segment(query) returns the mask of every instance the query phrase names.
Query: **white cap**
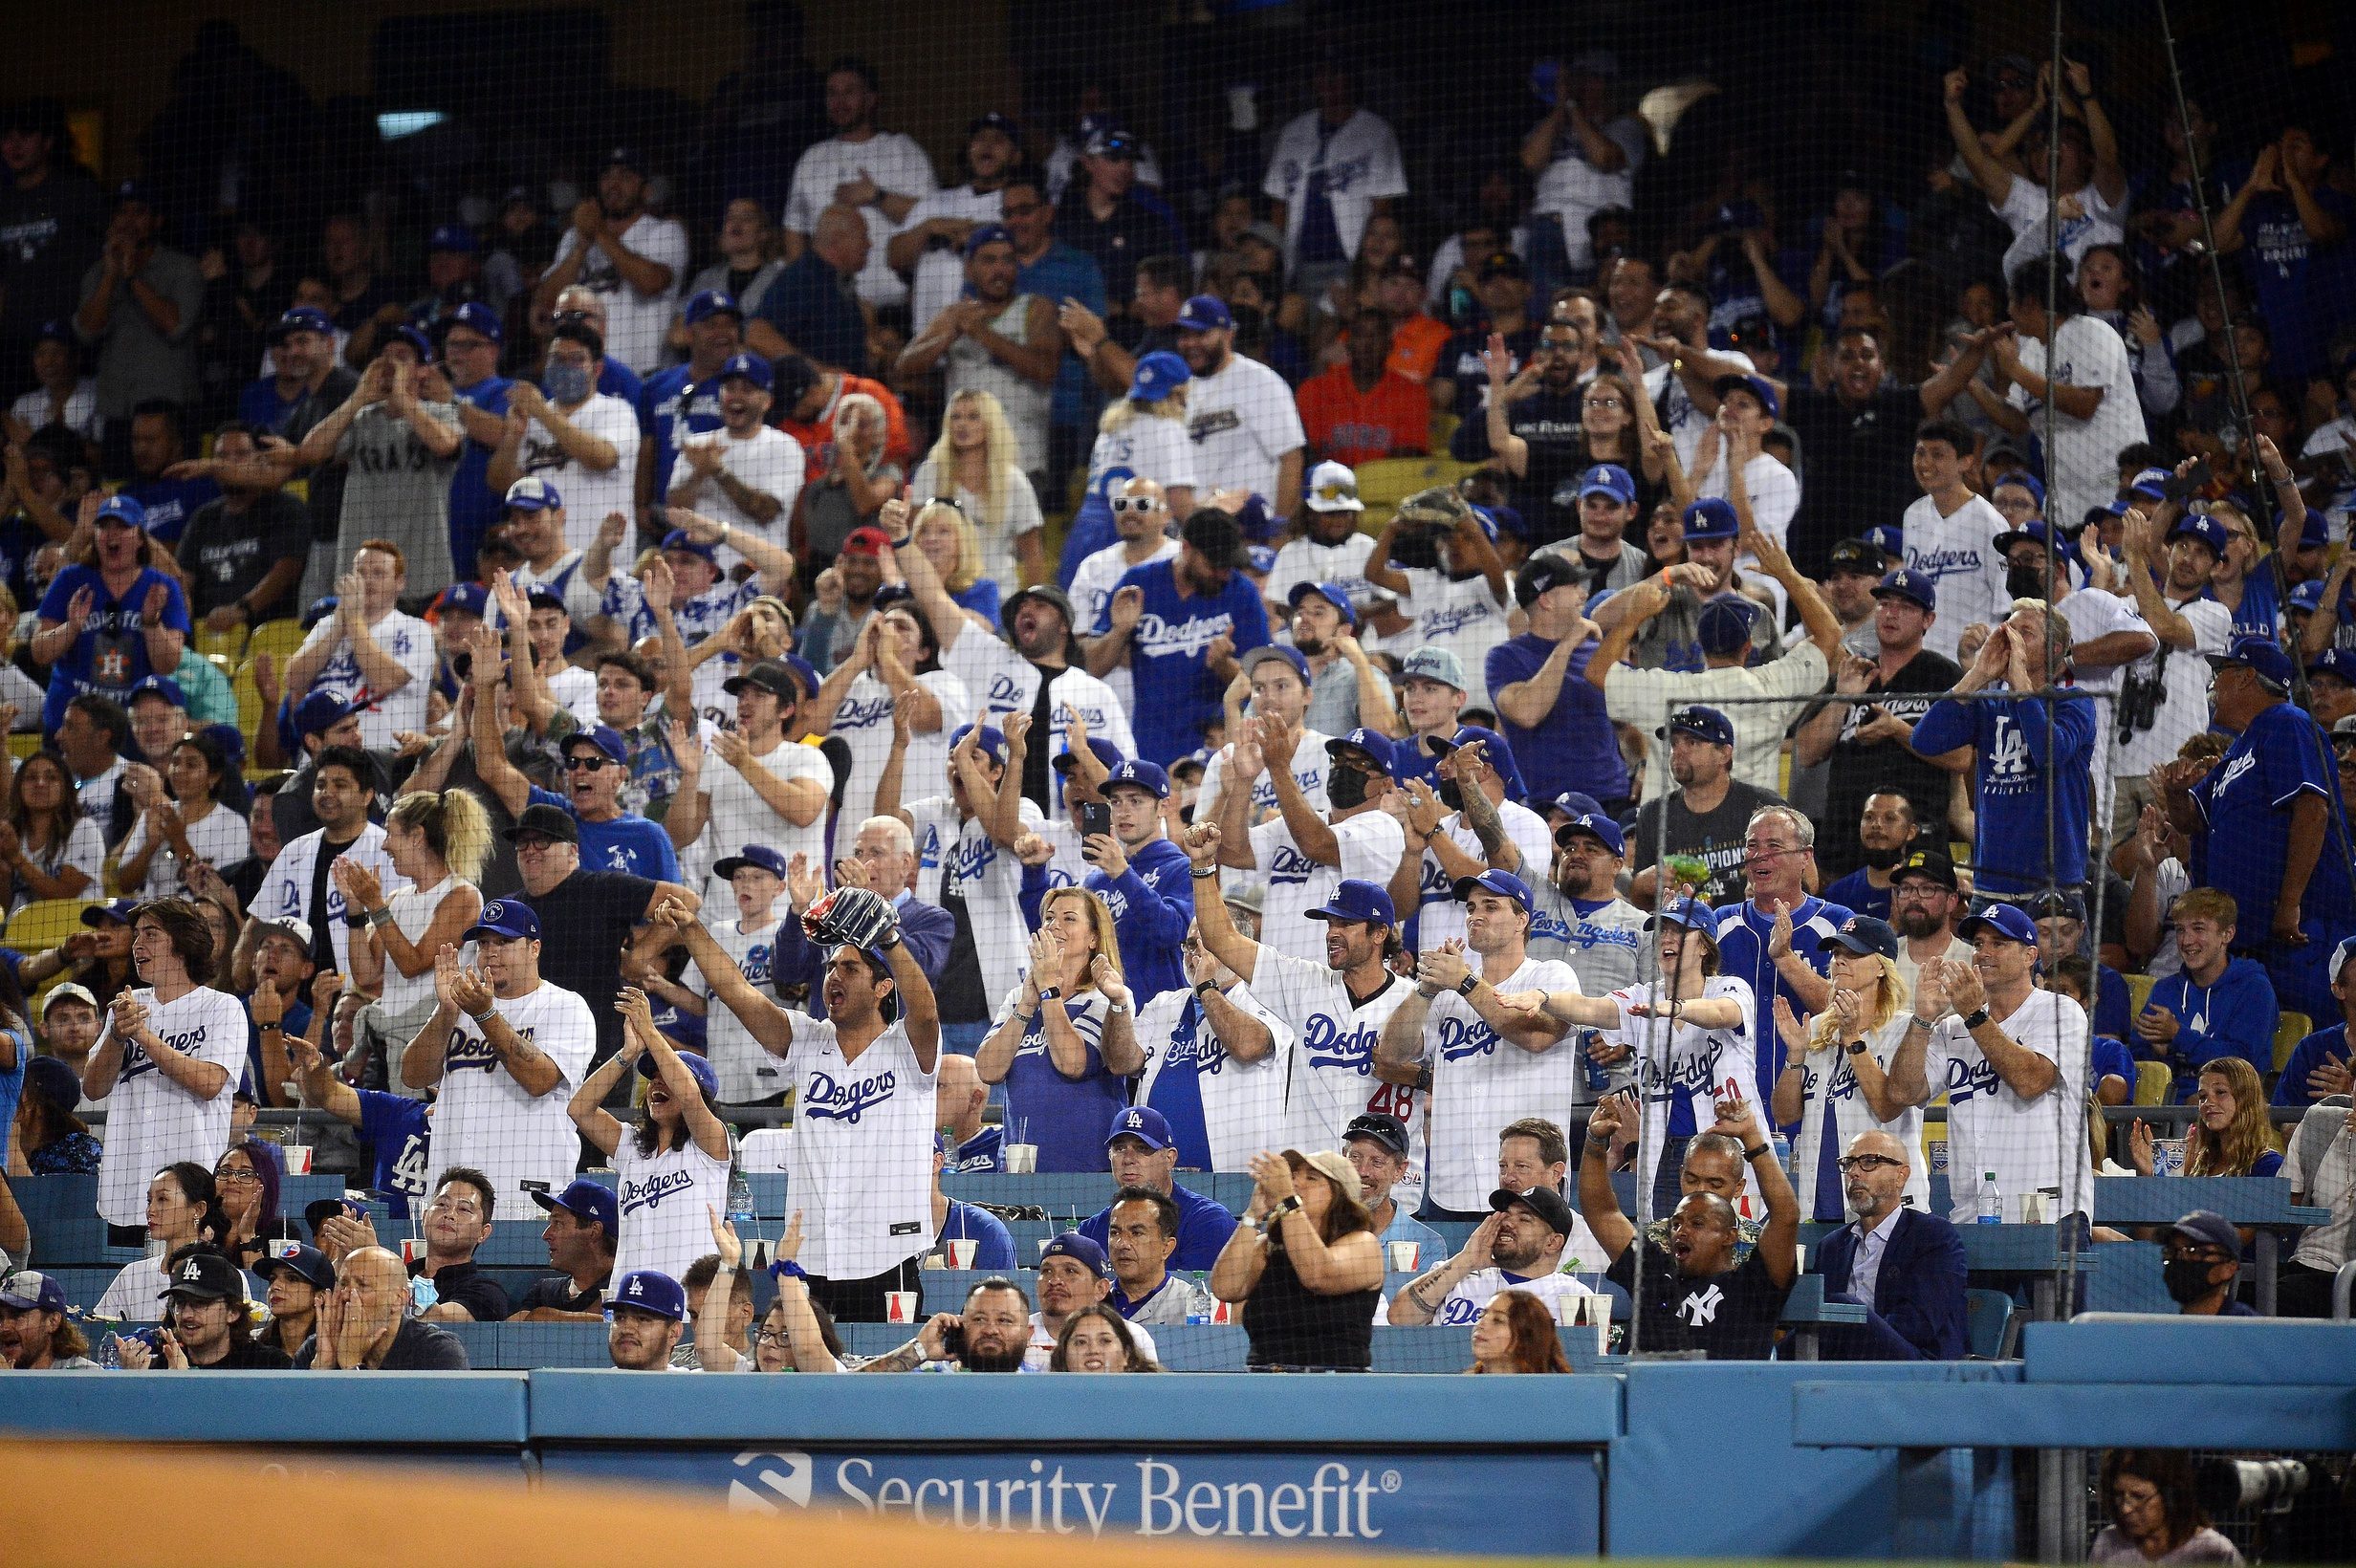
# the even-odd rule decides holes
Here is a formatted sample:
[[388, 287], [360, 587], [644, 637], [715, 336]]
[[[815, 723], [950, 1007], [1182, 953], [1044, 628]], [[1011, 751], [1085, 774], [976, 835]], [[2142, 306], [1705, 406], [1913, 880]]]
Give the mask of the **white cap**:
[[1319, 464], [1309, 476], [1306, 503], [1311, 510], [1329, 512], [1342, 511], [1363, 512], [1363, 503], [1358, 495], [1358, 482], [1353, 469], [1341, 463], [1329, 460]]
[[285, 933], [296, 942], [307, 954], [314, 944], [314, 933], [308, 923], [298, 917], [284, 916], [273, 919], [259, 919], [256, 924], [262, 932], [277, 931]]
[[102, 1011], [92, 991], [77, 983], [68, 982], [53, 987], [41, 1000], [41, 1017], [45, 1020], [47, 1011], [60, 999], [77, 1001], [97, 1011]]

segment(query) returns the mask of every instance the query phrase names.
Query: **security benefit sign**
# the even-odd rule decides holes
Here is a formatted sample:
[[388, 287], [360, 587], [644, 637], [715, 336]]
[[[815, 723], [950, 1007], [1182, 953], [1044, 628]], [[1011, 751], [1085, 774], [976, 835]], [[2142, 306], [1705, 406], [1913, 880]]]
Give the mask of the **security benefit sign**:
[[543, 1473], [599, 1480], [649, 1480], [724, 1492], [732, 1511], [774, 1514], [820, 1506], [959, 1529], [1072, 1536], [1255, 1541], [1478, 1555], [1593, 1555], [1601, 1550], [1601, 1455], [1570, 1449], [1539, 1454], [1462, 1453], [1169, 1452], [962, 1453], [783, 1449], [684, 1449], [543, 1451]]

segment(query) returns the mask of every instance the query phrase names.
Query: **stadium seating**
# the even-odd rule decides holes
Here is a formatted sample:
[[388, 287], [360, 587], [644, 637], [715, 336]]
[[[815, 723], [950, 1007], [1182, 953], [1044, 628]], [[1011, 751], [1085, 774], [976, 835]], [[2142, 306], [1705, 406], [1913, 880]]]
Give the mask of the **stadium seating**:
[[2005, 1292], [1974, 1288], [1967, 1292], [1967, 1333], [1971, 1355], [1976, 1359], [1996, 1360], [2009, 1358], [2011, 1347], [2014, 1302]]
[[2314, 1032], [2313, 1020], [2304, 1013], [2285, 1012], [2280, 1014], [2273, 1044], [2272, 1070], [2278, 1074], [2285, 1068], [2296, 1046], [2308, 1034]]
[[2169, 1103], [2173, 1080], [2173, 1071], [2165, 1063], [2145, 1061], [2137, 1063], [2137, 1077], [2133, 1102], [2138, 1105], [2163, 1105]]
[[1434, 486], [1452, 484], [1472, 467], [1442, 457], [1409, 458], [1386, 459], [1360, 466], [1357, 470], [1360, 498], [1365, 508], [1362, 526], [1371, 530], [1381, 528], [1398, 505], [1408, 496]]
[[2157, 977], [2149, 973], [2135, 972], [2124, 976], [2128, 995], [2130, 1016], [2140, 1013], [2149, 1001], [2149, 996], [2157, 982]]

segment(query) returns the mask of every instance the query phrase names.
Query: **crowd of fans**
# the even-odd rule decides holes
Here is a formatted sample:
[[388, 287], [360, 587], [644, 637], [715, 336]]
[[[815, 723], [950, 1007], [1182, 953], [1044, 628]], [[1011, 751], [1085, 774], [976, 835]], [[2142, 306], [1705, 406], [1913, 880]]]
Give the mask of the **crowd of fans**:
[[[446, 1321], [607, 1320], [616, 1365], [738, 1370], [1156, 1370], [1152, 1326], [1234, 1319], [1258, 1368], [1364, 1368], [1379, 1325], [1466, 1324], [1477, 1372], [1564, 1370], [1556, 1326], [1594, 1322], [1604, 1282], [1642, 1302], [1634, 1349], [1769, 1355], [1808, 1222], [1837, 1227], [1807, 1262], [1865, 1321], [1823, 1325], [1826, 1355], [1952, 1360], [1966, 1349], [1962, 1222], [2093, 1225], [2094, 1169], [2270, 1176], [2330, 1211], [2281, 1265], [2281, 1311], [2321, 1315], [2356, 1225], [2347, 1024], [2356, 1018], [2355, 775], [2356, 185], [2319, 121], [2223, 127], [2008, 56], [1922, 83], [1922, 114], [1950, 140], [1917, 198], [1847, 176], [1809, 198], [1738, 168], [1690, 210], [1645, 201], [1653, 140], [1616, 59], [1595, 51], [1539, 67], [1526, 137], [1461, 208], [1410, 189], [1397, 137], [1346, 55], [1318, 59], [1305, 111], [1254, 138], [1249, 91], [1218, 136], [1231, 174], [1203, 193], [1196, 149], [1151, 146], [1102, 99], [1054, 139], [999, 112], [973, 120], [948, 185], [859, 59], [813, 75], [825, 124], [792, 162], [672, 207], [657, 159], [617, 145], [563, 210], [520, 188], [491, 225], [330, 215], [314, 235], [197, 217], [136, 178], [100, 191], [47, 103], [12, 108], [0, 134], [0, 369], [12, 376], [0, 539], [12, 729], [0, 871], [11, 914], [80, 903], [79, 926], [0, 952], [0, 1097], [10, 1175], [94, 1172], [110, 1242], [144, 1246], [92, 1315], [165, 1325], [113, 1341], [120, 1366], [463, 1366]], [[999, 1214], [944, 1193], [942, 1171], [1108, 1173], [1105, 1210], [1019, 1258]], [[790, 1230], [764, 1263], [746, 1256], [731, 1109], [789, 1107]], [[2166, 1289], [2189, 1312], [2246, 1312], [2245, 1235], [2199, 1212], [2163, 1230]], [[0, 1284], [0, 1361], [88, 1364], [59, 1281], [24, 1268]], [[297, 1103], [334, 1122], [315, 1157], [372, 1198], [278, 1213], [286, 1154], [249, 1114]], [[474, 1258], [497, 1215], [542, 1212], [552, 1273], [517, 1301]], [[2165, 1099], [2197, 1108], [2187, 1139], [2106, 1133], [2101, 1107]], [[909, 1321], [906, 1347], [862, 1362], [836, 1322]], [[1944, 1095], [1948, 1214], [1933, 1213], [1923, 1110]], [[1185, 1169], [1250, 1176], [1240, 1216], [1174, 1179]], [[991, 1276], [926, 1316], [927, 1261]], [[1640, 1234], [1614, 1175], [1669, 1218]]]

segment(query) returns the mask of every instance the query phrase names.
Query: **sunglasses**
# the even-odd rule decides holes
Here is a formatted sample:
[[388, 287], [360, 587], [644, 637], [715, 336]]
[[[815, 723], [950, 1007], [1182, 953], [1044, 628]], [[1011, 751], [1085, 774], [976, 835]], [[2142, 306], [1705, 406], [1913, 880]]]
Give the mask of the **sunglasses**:
[[1328, 502], [1357, 498], [1358, 492], [1355, 485], [1336, 482], [1320, 485], [1313, 492], [1317, 499]]
[[611, 764], [611, 759], [601, 755], [573, 754], [565, 757], [563, 765], [566, 772], [585, 771], [597, 772]]
[[1109, 499], [1109, 509], [1116, 514], [1126, 512], [1148, 513], [1157, 510], [1164, 504], [1157, 498], [1139, 496], [1116, 496]]

